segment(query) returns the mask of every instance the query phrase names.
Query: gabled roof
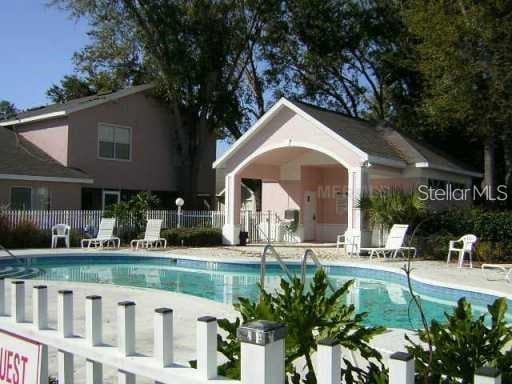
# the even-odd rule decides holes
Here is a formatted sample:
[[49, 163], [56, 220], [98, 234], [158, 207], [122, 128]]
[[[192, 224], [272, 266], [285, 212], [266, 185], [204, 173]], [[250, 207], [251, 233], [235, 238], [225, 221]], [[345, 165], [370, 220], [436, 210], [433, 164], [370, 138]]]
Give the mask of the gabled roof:
[[17, 124], [20, 124], [66, 116], [74, 112], [97, 106], [110, 101], [141, 92], [145, 91], [154, 87], [154, 84], [145, 84], [131, 87], [107, 94], [101, 94], [75, 99], [65, 103], [60, 103], [48, 105], [40, 108], [25, 111], [18, 113], [15, 117], [5, 121], [0, 121], [0, 126], [9, 126]]
[[43, 151], [20, 136], [8, 129], [0, 127], [0, 142], [2, 145], [0, 152], [0, 180], [10, 179], [47, 181], [62, 182], [87, 183], [92, 183], [93, 181], [87, 174], [79, 170], [66, 167], [56, 161]]
[[332, 134], [336, 139], [350, 144], [355, 151], [361, 154], [371, 163], [403, 168], [408, 165], [421, 168], [425, 167], [480, 178], [482, 174], [472, 169], [429, 147], [390, 128], [379, 128], [364, 120], [351, 117], [338, 112], [325, 109], [304, 102], [292, 101], [282, 98], [249, 129], [241, 138], [236, 141], [226, 153], [213, 164], [214, 168], [222, 167], [225, 161], [229, 158], [251, 137], [279, 110], [284, 106], [308, 119], [327, 132]]

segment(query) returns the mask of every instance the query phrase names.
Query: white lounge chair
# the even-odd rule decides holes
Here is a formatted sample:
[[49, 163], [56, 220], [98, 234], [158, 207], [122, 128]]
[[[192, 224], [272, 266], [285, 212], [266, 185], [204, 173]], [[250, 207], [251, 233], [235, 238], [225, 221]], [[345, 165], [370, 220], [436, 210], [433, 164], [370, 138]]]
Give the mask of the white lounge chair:
[[359, 232], [347, 229], [343, 235], [338, 235], [336, 243], [336, 257], [338, 254], [339, 248], [343, 248], [344, 251], [347, 256], [357, 255], [359, 254], [358, 249], [360, 236]]
[[[467, 253], [469, 257], [469, 265], [472, 269], [472, 254], [474, 250], [475, 245], [478, 239], [474, 234], [468, 234], [463, 236], [457, 240], [449, 241], [449, 247], [447, 259], [447, 263], [451, 262], [450, 261], [452, 251], [458, 253], [458, 267], [462, 268], [464, 261], [464, 255]], [[462, 244], [462, 247], [457, 247], [456, 244]]]
[[98, 232], [96, 238], [84, 239], [81, 240], [81, 247], [84, 248], [86, 244], [88, 249], [92, 245], [103, 248], [106, 244], [107, 246], [113, 244], [114, 247], [119, 248], [120, 246], [120, 238], [113, 236], [113, 233], [116, 222], [116, 218], [102, 218], [100, 224]]
[[508, 282], [508, 283], [512, 283], [512, 264], [497, 264], [485, 263], [481, 265], [481, 269], [485, 277], [489, 280], [497, 280], [495, 279], [490, 279], [488, 273], [487, 275], [486, 270], [497, 270], [502, 272], [504, 280]]
[[141, 246], [144, 248], [150, 248], [154, 246], [159, 247], [157, 246], [163, 245], [163, 248], [166, 248], [167, 244], [167, 240], [161, 237], [161, 232], [162, 220], [158, 219], [152, 219], [147, 221], [144, 239], [132, 240], [130, 244], [132, 249], [137, 249]]
[[55, 248], [57, 247], [58, 239], [64, 239], [66, 247], [66, 248], [70, 248], [70, 232], [71, 228], [69, 225], [65, 224], [57, 224], [52, 227], [51, 231], [52, 235], [51, 242], [51, 248]]
[[416, 255], [416, 248], [403, 246], [404, 241], [406, 233], [407, 233], [408, 225], [402, 224], [394, 224], [389, 232], [386, 242], [385, 247], [377, 247], [361, 248], [360, 251], [365, 252], [369, 252], [370, 260], [375, 256], [381, 256], [385, 258], [387, 256], [395, 258], [398, 252], [409, 251], [413, 251], [413, 257], [417, 256]]

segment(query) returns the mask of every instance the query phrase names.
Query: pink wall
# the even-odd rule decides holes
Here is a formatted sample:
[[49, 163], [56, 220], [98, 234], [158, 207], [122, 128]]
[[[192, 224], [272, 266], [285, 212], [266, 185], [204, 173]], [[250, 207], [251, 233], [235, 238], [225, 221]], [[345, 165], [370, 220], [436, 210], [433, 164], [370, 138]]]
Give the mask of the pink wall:
[[44, 187], [48, 188], [50, 199], [50, 209], [81, 209], [81, 184], [72, 183], [41, 182], [17, 180], [0, 180], [0, 206], [8, 206], [10, 203], [10, 191], [12, 187], [29, 187], [33, 188], [40, 187]]
[[62, 118], [60, 119], [54, 119], [46, 121], [36, 122], [21, 126], [17, 128], [20, 134], [29, 141], [37, 146], [63, 165], [68, 166], [68, 131], [67, 118]]

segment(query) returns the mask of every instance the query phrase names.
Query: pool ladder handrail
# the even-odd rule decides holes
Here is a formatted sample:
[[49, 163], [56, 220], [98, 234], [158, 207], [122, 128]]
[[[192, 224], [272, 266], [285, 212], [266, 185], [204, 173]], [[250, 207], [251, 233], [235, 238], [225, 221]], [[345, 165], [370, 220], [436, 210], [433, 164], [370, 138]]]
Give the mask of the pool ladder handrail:
[[0, 250], [4, 251], [6, 253], [12, 258], [19, 264], [21, 265], [25, 265], [25, 263], [24, 263], [9, 250], [2, 245], [0, 243]]
[[265, 284], [266, 266], [266, 262], [267, 254], [269, 250], [277, 261], [282, 270], [286, 273], [287, 277], [291, 280], [293, 277], [286, 265], [280, 256], [275, 249], [272, 244], [266, 244], [261, 256], [260, 279], [260, 285], [263, 290]]
[[[308, 248], [309, 249], [306, 249], [301, 259], [301, 279], [303, 283], [305, 282], [306, 278], [306, 273], [308, 256], [311, 258], [317, 267], [318, 268], [323, 269], [325, 270], [323, 265], [322, 265], [314, 251], [312, 249]], [[332, 291], [335, 292], [336, 290], [329, 279], [327, 277], [327, 282]]]

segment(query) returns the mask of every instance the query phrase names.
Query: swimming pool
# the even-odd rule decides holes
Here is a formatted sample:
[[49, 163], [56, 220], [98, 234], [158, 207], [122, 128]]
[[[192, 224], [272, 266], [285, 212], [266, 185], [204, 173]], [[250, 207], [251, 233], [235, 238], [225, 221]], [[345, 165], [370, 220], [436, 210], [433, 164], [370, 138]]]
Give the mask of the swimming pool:
[[[193, 260], [181, 258], [153, 257], [102, 253], [98, 254], [59, 256], [43, 256], [30, 259], [31, 266], [43, 270], [35, 279], [47, 280], [98, 283], [137, 287], [152, 288], [188, 294], [230, 304], [236, 302], [239, 297], [257, 298], [260, 273], [260, 263], [239, 263]], [[410, 295], [406, 287], [406, 281], [403, 275], [389, 271], [353, 266], [327, 266], [326, 270], [331, 281], [335, 286], [340, 286], [348, 280], [354, 279], [355, 283], [347, 298], [348, 302], [354, 304], [359, 312], [369, 312], [366, 324], [407, 329], [420, 327], [419, 315], [415, 306], [410, 304]], [[480, 313], [486, 311], [486, 306], [494, 301], [496, 297], [491, 295], [436, 286], [420, 282], [414, 282], [414, 289], [421, 297], [428, 319], [444, 320], [444, 313], [451, 310], [460, 297], [465, 296], [472, 302], [475, 312]], [[266, 289], [276, 289], [283, 274], [278, 265], [268, 263], [265, 285]], [[300, 267], [296, 264], [288, 264], [290, 271], [300, 276]], [[512, 321], [512, 303], [509, 299], [509, 308], [508, 319]], [[311, 277], [315, 268], [309, 265], [307, 277]], [[9, 261], [1, 260], [0, 265], [4, 266]]]

